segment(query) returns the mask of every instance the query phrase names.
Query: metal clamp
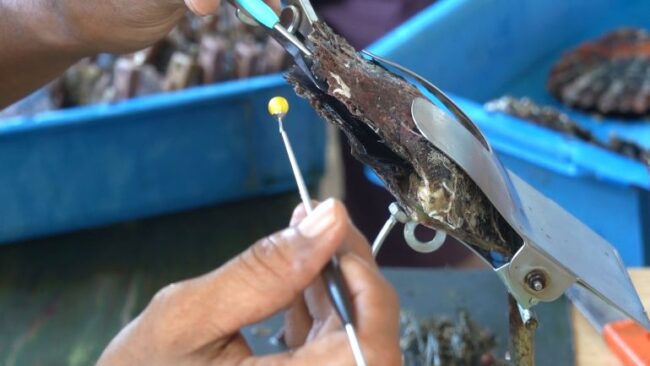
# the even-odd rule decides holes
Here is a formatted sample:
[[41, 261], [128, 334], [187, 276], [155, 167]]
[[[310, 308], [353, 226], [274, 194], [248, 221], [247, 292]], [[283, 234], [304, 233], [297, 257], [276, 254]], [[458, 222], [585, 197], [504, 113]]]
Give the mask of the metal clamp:
[[[427, 80], [402, 66], [364, 51], [372, 61], [398, 70], [414, 80], [445, 106], [446, 111], [426, 98], [415, 98], [412, 103], [412, 118], [419, 131], [430, 143], [460, 166], [477, 185], [505, 220], [525, 243], [505, 266], [496, 258], [481, 257], [492, 266], [522, 309], [526, 310], [540, 301], [554, 301], [575, 282], [650, 330], [650, 322], [623, 263], [614, 247], [583, 223], [513, 173], [504, 168], [480, 130], [454, 102]], [[525, 322], [530, 319], [530, 313], [523, 311], [522, 318]]]

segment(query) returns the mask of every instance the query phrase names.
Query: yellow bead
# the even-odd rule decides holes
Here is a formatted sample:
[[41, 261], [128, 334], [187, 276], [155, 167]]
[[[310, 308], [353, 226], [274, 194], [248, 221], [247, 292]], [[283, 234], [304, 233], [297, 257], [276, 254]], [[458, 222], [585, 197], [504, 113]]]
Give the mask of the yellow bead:
[[284, 97], [276, 96], [269, 101], [268, 106], [268, 110], [271, 115], [276, 116], [282, 116], [286, 115], [289, 111], [289, 103]]

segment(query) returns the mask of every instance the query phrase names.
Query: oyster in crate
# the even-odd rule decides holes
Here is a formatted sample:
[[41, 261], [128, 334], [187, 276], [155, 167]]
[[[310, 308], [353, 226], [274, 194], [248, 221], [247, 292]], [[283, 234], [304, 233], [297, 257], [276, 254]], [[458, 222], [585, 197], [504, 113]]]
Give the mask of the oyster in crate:
[[552, 94], [566, 105], [605, 116], [617, 116], [631, 118], [637, 118], [647, 115], [650, 111], [650, 33], [642, 29], [625, 28], [613, 31], [592, 42], [587, 42], [568, 52], [553, 66], [546, 85]]
[[612, 134], [607, 141], [601, 140], [566, 114], [559, 110], [549, 106], [541, 106], [527, 98], [518, 98], [506, 96], [486, 103], [485, 109], [491, 112], [498, 112], [508, 114], [526, 121], [530, 123], [556, 131], [568, 136], [574, 137], [580, 140], [638, 161], [650, 168], [650, 150], [649, 150], [633, 141], [628, 140]]

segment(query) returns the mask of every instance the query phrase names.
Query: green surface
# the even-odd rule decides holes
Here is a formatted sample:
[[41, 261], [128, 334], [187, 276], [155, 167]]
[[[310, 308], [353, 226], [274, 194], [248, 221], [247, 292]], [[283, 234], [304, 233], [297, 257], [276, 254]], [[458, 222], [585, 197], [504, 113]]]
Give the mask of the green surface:
[[165, 284], [201, 274], [215, 268], [259, 238], [285, 226], [298, 199], [295, 195], [286, 195], [215, 207], [39, 240], [4, 246], [0, 246], [0, 365], [92, 365], [113, 336], [146, 305], [153, 294]]

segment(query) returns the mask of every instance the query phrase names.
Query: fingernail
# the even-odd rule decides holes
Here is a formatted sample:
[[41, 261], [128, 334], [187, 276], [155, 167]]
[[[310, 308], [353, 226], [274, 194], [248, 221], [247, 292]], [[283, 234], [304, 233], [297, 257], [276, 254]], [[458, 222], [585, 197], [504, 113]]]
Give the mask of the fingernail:
[[310, 214], [298, 225], [298, 229], [303, 236], [307, 238], [315, 238], [321, 236], [329, 230], [333, 228], [336, 222], [335, 206], [335, 202], [332, 198], [317, 206], [315, 210]]
[[217, 8], [217, 2], [202, 2], [197, 4], [196, 0], [185, 0], [185, 3], [189, 10], [196, 14], [200, 16], [204, 16], [216, 12]]
[[300, 223], [304, 216], [304, 210], [302, 205], [299, 206], [295, 208], [293, 212], [290, 221], [289, 226], [292, 227], [297, 225]]

